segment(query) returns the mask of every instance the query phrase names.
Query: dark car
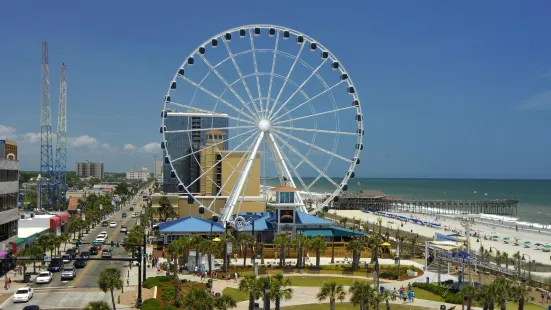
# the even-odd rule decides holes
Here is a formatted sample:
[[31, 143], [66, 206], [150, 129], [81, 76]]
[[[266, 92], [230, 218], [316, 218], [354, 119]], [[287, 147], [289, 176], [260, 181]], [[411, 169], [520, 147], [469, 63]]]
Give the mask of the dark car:
[[52, 259], [52, 260], [49, 265], [47, 269], [48, 271], [53, 272], [58, 272], [62, 269], [63, 265], [63, 261], [60, 259]]
[[130, 207], [129, 210], [130, 211], [134, 211], [134, 207]]
[[83, 259], [77, 259], [74, 263], [74, 267], [77, 268], [84, 268], [87, 264], [87, 260]]
[[90, 258], [90, 253], [87, 251], [82, 252], [80, 254], [80, 258], [86, 259]]
[[122, 218], [126, 218], [127, 216], [127, 215], [124, 211], [122, 214]]
[[27, 305], [29, 306], [25, 306], [22, 310], [40, 310], [40, 307], [37, 305]]
[[99, 250], [95, 247], [91, 247], [89, 250], [89, 255], [97, 255], [99, 252]]
[[107, 221], [103, 221], [101, 225], [103, 226], [101, 227], [107, 227], [109, 225]]
[[66, 254], [70, 255], [72, 257], [70, 258], [75, 258], [77, 255], [79, 251], [75, 248], [71, 248], [71, 249], [66, 250]]

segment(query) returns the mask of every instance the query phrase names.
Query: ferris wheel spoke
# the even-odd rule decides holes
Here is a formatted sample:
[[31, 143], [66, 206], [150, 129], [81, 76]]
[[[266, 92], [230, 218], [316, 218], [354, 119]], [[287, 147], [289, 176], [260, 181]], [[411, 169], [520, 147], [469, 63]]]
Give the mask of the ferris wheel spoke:
[[293, 165], [291, 161], [282, 149], [281, 152], [283, 158], [287, 163], [289, 167], [290, 167], [294, 174], [310, 197], [312, 199], [313, 197], [310, 190], [311, 187], [306, 185], [306, 184], [296, 169], [298, 166], [296, 167]]
[[262, 96], [259, 78], [258, 71], [258, 67], [254, 42], [252, 31], [249, 28], [249, 32], [250, 42], [252, 52], [254, 67], [255, 76], [257, 85], [258, 97], [260, 110], [260, 114], [259, 117], [262, 117], [263, 109], [262, 99], [261, 101]]
[[[211, 114], [214, 116], [221, 114], [213, 111], [201, 109], [192, 106], [179, 103], [170, 101], [168, 101], [167, 104], [178, 106], [183, 108], [192, 109], [198, 112], [204, 113], [207, 114]], [[228, 115], [223, 116], [225, 117], [234, 120], [254, 125], [257, 123], [248, 120]]]
[[334, 134], [343, 135], [358, 135], [358, 133], [354, 132], [347, 132], [337, 131], [325, 130], [309, 128], [292, 127], [278, 126], [272, 126], [272, 128], [281, 129], [294, 130], [311, 132], [324, 133]]
[[277, 120], [281, 119], [284, 116], [292, 112], [322, 95], [330, 91], [334, 88], [343, 83], [347, 81], [344, 80], [337, 83], [332, 86], [327, 88], [321, 92], [303, 102], [292, 109], [283, 114], [278, 116], [272, 120], [273, 125], [274, 124], [278, 124]]
[[242, 169], [234, 187], [227, 200], [224, 209], [224, 213], [222, 217], [223, 222], [229, 221], [228, 220], [231, 215], [239, 197], [239, 195], [244, 188], [244, 185], [246, 181], [250, 171], [254, 163], [255, 158], [261, 143], [264, 137], [265, 132], [260, 131], [254, 142], [252, 143], [254, 146], [252, 150], [248, 153], [248, 157]]
[[181, 76], [182, 80], [183, 79], [192, 85], [201, 90], [207, 94], [225, 104], [237, 112], [247, 117], [253, 121], [257, 121], [254, 117], [244, 112], [233, 105], [224, 99], [211, 92], [211, 91], [207, 89], [201, 85], [193, 81], [185, 76]]
[[327, 174], [315, 165], [309, 160], [305, 157], [292, 146], [288, 144], [285, 140], [280, 137], [279, 136], [272, 133], [273, 136], [280, 141], [298, 156], [305, 162], [307, 163], [315, 170], [324, 177], [331, 183], [337, 187], [341, 187], [336, 183], [331, 179], [331, 178], [327, 176]]
[[[252, 142], [244, 153], [243, 151], [243, 155], [237, 164], [236, 168], [232, 166], [233, 170], [232, 171], [228, 177], [226, 182], [220, 186], [216, 196], [220, 196], [223, 192], [224, 189], [231, 179], [234, 174], [238, 169], [241, 165], [241, 164], [248, 154], [253, 146]], [[211, 209], [216, 199], [213, 199], [207, 208]], [[230, 162], [227, 164], [231, 166]]]
[[275, 107], [279, 101], [279, 99], [294, 69], [296, 64], [300, 58], [300, 56], [304, 48], [305, 44], [303, 43], [300, 48], [300, 49], [295, 58], [281, 88], [279, 91], [274, 104], [271, 109], [268, 115], [268, 119], [271, 119], [271, 116]]
[[[219, 145], [237, 138], [247, 134], [249, 134], [256, 130], [255, 129], [251, 129], [251, 130], [245, 132], [231, 137], [231, 138], [226, 139], [211, 145], [210, 144], [211, 148], [213, 146]], [[204, 147], [198, 150], [197, 150], [185, 155], [172, 160], [172, 162], [176, 162], [178, 161], [186, 158], [197, 153], [199, 153], [209, 147]]]
[[271, 71], [269, 85], [267, 99], [264, 115], [264, 117], [267, 117], [267, 114], [269, 110], [269, 107], [271, 94], [275, 69], [276, 60], [278, 51], [279, 40], [279, 36], [280, 32], [276, 30], [276, 38], [273, 57]]
[[203, 61], [218, 78], [225, 84], [226, 88], [230, 90], [232, 93], [243, 105], [251, 114], [251, 115], [255, 115], [255, 112], [251, 110], [249, 106], [247, 105], [245, 101], [235, 90], [220, 73], [206, 58], [203, 54], [199, 54], [200, 57]]
[[258, 126], [234, 126], [230, 127], [226, 127], [210, 128], [203, 128], [187, 129], [179, 130], [165, 131], [165, 133], [184, 133], [189, 132], [206, 131], [210, 131], [214, 129], [221, 130], [244, 129], [242, 128], [255, 128]]
[[228, 42], [227, 44], [226, 40], [222, 40], [227, 52], [229, 55], [242, 83], [256, 112], [258, 117], [260, 117], [260, 112], [255, 103], [253, 97], [240, 69], [230, 48]]
[[244, 141], [237, 146], [219, 160], [212, 166], [206, 170], [197, 178], [188, 185], [186, 186], [188, 187], [192, 186], [194, 184], [202, 178], [203, 178], [206, 173], [207, 173], [215, 167], [220, 163], [226, 158], [234, 152], [252, 137], [255, 135], [250, 135], [252, 136], [247, 137]]
[[[314, 117], [327, 114], [334, 113], [346, 110], [352, 109], [356, 109], [355, 107], [351, 106], [348, 107], [340, 108], [328, 111], [321, 112], [300, 117], [294, 118], [292, 118], [285, 120], [273, 123], [271, 124], [275, 125], [291, 122], [303, 119]], [[284, 113], [287, 114], [289, 113]]]
[[338, 158], [348, 163], [354, 162], [350, 159], [344, 157], [328, 150], [324, 148], [322, 148], [316, 145], [309, 142], [303, 140], [292, 135], [285, 133], [285, 132], [274, 129], [273, 130], [277, 132], [277, 133], [289, 138], [301, 143], [305, 145], [313, 148], [323, 152], [336, 158]]
[[307, 79], [303, 81], [303, 82], [296, 91], [291, 94], [291, 95], [279, 108], [271, 117], [276, 117], [278, 114], [295, 95], [305, 86], [308, 82], [319, 70], [326, 62], [329, 58], [325, 58], [321, 63], [308, 77]]

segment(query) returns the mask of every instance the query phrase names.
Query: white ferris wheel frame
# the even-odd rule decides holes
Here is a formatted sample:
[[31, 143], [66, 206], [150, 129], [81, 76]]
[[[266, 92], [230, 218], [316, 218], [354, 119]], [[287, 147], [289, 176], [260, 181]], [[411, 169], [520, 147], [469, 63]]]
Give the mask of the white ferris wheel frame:
[[[359, 96], [351, 78], [342, 63], [322, 44], [305, 34], [287, 27], [265, 24], [238, 26], [219, 33], [201, 44], [191, 52], [177, 71], [170, 83], [165, 98], [161, 118], [162, 145], [166, 152], [165, 165], [167, 160], [177, 177], [179, 192], [185, 192], [204, 209], [218, 216], [212, 209], [215, 199], [206, 207], [187, 189], [203, 177], [206, 173], [249, 140], [253, 135], [248, 137], [211, 167], [196, 179], [185, 186], [172, 163], [199, 152], [204, 148], [178, 158], [172, 159], [168, 151], [166, 134], [219, 129], [247, 129], [247, 131], [214, 144], [220, 144], [252, 132], [257, 128], [259, 132], [239, 162], [238, 167], [248, 153], [247, 158], [233, 189], [227, 199], [219, 220], [225, 227], [226, 223], [243, 228], [243, 219], [238, 217], [230, 221], [241, 194], [246, 186], [247, 180], [262, 141], [265, 139], [269, 146], [280, 182], [296, 188], [291, 169], [307, 191], [322, 176], [335, 186], [335, 190], [320, 204], [309, 213], [314, 214], [328, 206], [342, 191], [347, 189], [349, 179], [353, 178], [355, 166], [359, 163], [359, 156], [363, 146], [362, 142], [364, 133], [362, 109]], [[206, 128], [166, 131], [167, 104], [195, 110], [195, 111], [215, 115], [217, 112], [170, 101], [171, 92], [178, 79], [183, 79], [196, 88], [216, 99], [238, 113], [239, 117], [225, 115], [229, 119], [250, 124], [250, 126], [244, 126], [221, 128]], [[356, 132], [345, 132], [315, 129], [280, 126], [291, 121], [336, 112], [354, 107], [358, 116]], [[290, 120], [282, 120], [286, 115], [326, 93], [342, 83], [346, 83], [353, 102], [351, 106], [313, 114]], [[314, 138], [316, 133], [355, 135], [354, 156], [350, 159], [288, 134], [280, 129], [288, 129], [314, 132]], [[286, 141], [283, 137], [299, 142], [310, 147], [310, 151], [314, 149], [350, 163], [350, 167], [340, 183], [336, 182]], [[287, 83], [298, 84], [289, 78], [295, 66], [298, 62], [314, 71], [299, 86], [285, 102], [280, 103], [279, 99]], [[256, 52], [267, 52], [274, 53], [267, 97], [262, 95], [259, 77], [268, 73], [258, 71]], [[199, 83], [186, 77], [183, 73], [189, 59], [198, 57], [211, 69]], [[225, 37], [229, 33], [231, 37], [244, 29], [250, 38], [251, 50], [233, 54]], [[316, 69], [299, 58], [305, 46], [314, 43], [320, 51], [329, 53]], [[214, 39], [225, 48], [229, 56], [217, 65], [212, 65], [200, 51], [211, 45]], [[338, 64], [336, 70], [346, 77], [332, 86], [328, 85], [318, 71], [328, 61]], [[275, 40], [274, 49], [254, 49], [254, 38], [256, 29], [267, 30], [270, 36], [274, 36], [271, 32], [275, 30]], [[277, 49], [280, 38], [291, 39], [303, 38], [300, 49], [295, 56]], [[212, 72], [227, 86], [222, 94], [216, 95], [201, 84]], [[243, 75], [234, 57], [252, 52], [254, 64], [254, 73]], [[231, 60], [240, 78], [230, 83], [217, 71], [217, 66]], [[274, 73], [277, 55], [295, 58], [286, 77]], [[309, 98], [302, 88], [314, 75], [323, 83], [325, 90]], [[296, 170], [302, 163], [306, 163], [319, 173], [314, 181], [306, 185]], [[300, 158], [301, 162], [295, 168], [278, 145], [278, 140]], [[245, 113], [243, 108], [238, 108], [221, 97], [227, 90], [231, 91], [250, 114]], [[289, 111], [285, 106], [299, 91], [307, 99]], [[272, 94], [272, 83], [274, 76], [283, 79], [283, 84], [276, 98], [269, 98]], [[256, 77], [258, 97], [254, 98], [245, 80], [253, 75]], [[242, 83], [250, 100], [246, 101], [231, 87], [238, 82]], [[299, 193], [295, 193], [296, 208], [300, 211], [307, 213], [307, 210]], [[230, 178], [237, 169], [231, 172]], [[333, 105], [335, 108], [335, 101], [333, 97]], [[225, 184], [221, 184], [220, 191]], [[325, 168], [330, 164], [332, 157]], [[283, 36], [287, 31], [287, 37]], [[284, 109], [284, 113], [278, 114]]]

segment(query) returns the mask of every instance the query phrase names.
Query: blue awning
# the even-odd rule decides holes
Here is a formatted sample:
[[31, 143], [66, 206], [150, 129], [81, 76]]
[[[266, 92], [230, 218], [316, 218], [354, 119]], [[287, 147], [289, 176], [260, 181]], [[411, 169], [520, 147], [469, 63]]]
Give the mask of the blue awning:
[[318, 236], [327, 237], [332, 237], [333, 235], [331, 229], [304, 229], [302, 230], [296, 230], [300, 232], [301, 232], [307, 237], [314, 237]]
[[362, 232], [358, 230], [352, 230], [340, 227], [332, 226], [331, 228], [333, 231], [333, 235], [339, 237], [361, 236], [368, 236], [369, 234]]

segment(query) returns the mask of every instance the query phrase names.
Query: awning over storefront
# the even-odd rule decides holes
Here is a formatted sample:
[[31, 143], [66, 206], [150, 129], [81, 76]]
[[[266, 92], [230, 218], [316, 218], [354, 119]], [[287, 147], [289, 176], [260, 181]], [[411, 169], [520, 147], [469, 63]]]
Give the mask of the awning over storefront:
[[61, 218], [57, 216], [53, 216], [55, 217], [50, 218], [50, 229], [55, 230], [56, 227], [61, 226]]
[[337, 237], [342, 237], [361, 236], [367, 236], [369, 235], [365, 233], [358, 230], [352, 230], [340, 227], [332, 226], [331, 228], [333, 232], [333, 235]]
[[8, 242], [8, 246], [11, 246], [13, 253], [13, 254], [17, 254], [18, 249], [22, 248], [25, 243], [25, 239], [21, 238], [18, 238], [11, 242]]
[[298, 230], [298, 232], [302, 232], [306, 237], [314, 237], [318, 236], [327, 237], [332, 237], [333, 235], [331, 229], [301, 229], [303, 230]]
[[8, 254], [8, 252], [2, 251], [0, 251], [0, 258], [6, 258], [6, 257]]
[[66, 225], [64, 224], [68, 223], [70, 215], [69, 212], [66, 211], [62, 213], [57, 215], [61, 220], [61, 226]]

